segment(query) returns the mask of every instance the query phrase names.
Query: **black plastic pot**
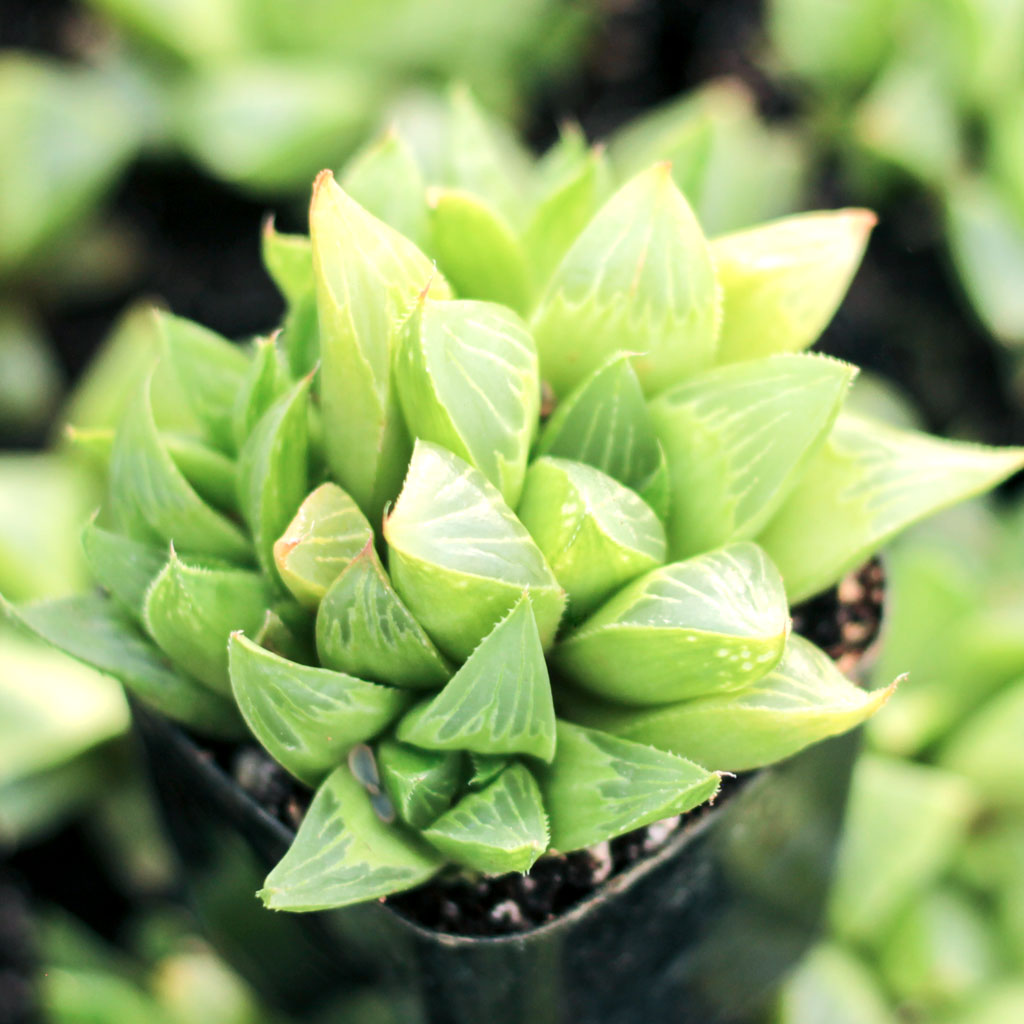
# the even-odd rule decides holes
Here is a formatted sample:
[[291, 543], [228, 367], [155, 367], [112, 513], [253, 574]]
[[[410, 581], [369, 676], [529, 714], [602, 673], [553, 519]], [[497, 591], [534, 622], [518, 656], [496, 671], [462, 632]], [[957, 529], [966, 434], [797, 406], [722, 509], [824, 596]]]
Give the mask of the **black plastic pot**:
[[747, 1021], [816, 935], [828, 886], [857, 742], [855, 735], [834, 739], [756, 775], [719, 805], [682, 829], [658, 852], [609, 880], [592, 896], [551, 923], [522, 934], [495, 938], [463, 938], [429, 931], [402, 917], [384, 902], [303, 916], [263, 911], [253, 893], [293, 838], [289, 830], [266, 812], [179, 729], [138, 706], [135, 715], [169, 833], [183, 861], [187, 891], [218, 950], [275, 1006], [320, 1021], [431, 1024], [717, 1024]]

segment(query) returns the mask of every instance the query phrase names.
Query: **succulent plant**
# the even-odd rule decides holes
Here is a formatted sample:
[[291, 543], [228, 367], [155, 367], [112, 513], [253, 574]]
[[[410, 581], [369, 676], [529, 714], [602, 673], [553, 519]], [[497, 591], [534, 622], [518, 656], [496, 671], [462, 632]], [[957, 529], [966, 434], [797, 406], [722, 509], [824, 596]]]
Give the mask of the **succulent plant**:
[[[789, 606], [830, 587], [909, 522], [999, 481], [1024, 464], [1024, 452], [945, 442], [841, 413], [855, 368], [805, 351], [830, 318], [855, 269], [874, 217], [857, 209], [801, 215], [708, 241], [665, 163], [652, 166], [617, 187], [604, 154], [570, 132], [536, 165], [508, 149], [468, 100], [431, 163], [393, 131], [354, 161], [340, 186], [327, 171], [314, 183], [309, 238], [265, 232], [265, 260], [289, 307], [282, 331], [239, 348], [194, 323], [156, 313], [165, 353], [113, 433], [94, 429], [79, 438], [109, 464], [107, 500], [83, 536], [98, 592], [15, 611], [28, 628], [125, 682], [138, 698], [204, 735], [254, 736], [286, 770], [316, 791], [291, 850], [269, 876], [261, 895], [271, 909], [310, 910], [366, 901], [421, 884], [446, 867], [488, 874], [526, 870], [547, 851], [573, 851], [700, 805], [717, 793], [721, 772], [757, 768], [858, 724], [885, 702], [889, 689], [867, 693], [843, 677], [824, 653], [791, 631]], [[193, 433], [165, 430], [153, 415], [153, 399], [178, 393], [189, 409]]]

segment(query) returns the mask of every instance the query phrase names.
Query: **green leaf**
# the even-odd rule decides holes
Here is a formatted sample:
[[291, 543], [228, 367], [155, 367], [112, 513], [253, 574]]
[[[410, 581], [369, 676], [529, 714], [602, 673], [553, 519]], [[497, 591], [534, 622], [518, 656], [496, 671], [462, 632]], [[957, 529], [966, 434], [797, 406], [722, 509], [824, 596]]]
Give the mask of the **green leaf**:
[[940, 188], [955, 178], [969, 159], [956, 100], [946, 75], [931, 55], [918, 55], [909, 48], [902, 48], [877, 77], [850, 117], [848, 128], [852, 143], [898, 168], [928, 186]]
[[97, 503], [92, 478], [87, 466], [66, 455], [55, 452], [5, 451], [0, 457], [0, 590], [13, 600], [22, 601], [60, 595], [80, 590], [88, 585], [88, 573], [82, 561], [79, 537], [82, 523]]
[[932, 766], [870, 754], [862, 756], [855, 769], [847, 811], [847, 824], [839, 854], [829, 914], [831, 928], [838, 937], [862, 945], [876, 945], [892, 926], [899, 914], [948, 870], [968, 834], [969, 825], [979, 809], [973, 790], [964, 778]]
[[244, 727], [233, 704], [168, 667], [162, 653], [141, 635], [110, 598], [96, 593], [14, 607], [0, 595], [0, 609], [44, 641], [85, 663], [120, 680], [135, 696], [154, 709], [203, 735], [237, 738], [244, 734]]
[[373, 540], [373, 532], [369, 522], [349, 495], [333, 483], [325, 483], [309, 494], [302, 503], [291, 522], [273, 547], [274, 559], [281, 580], [297, 600], [307, 608], [316, 609], [330, 586], [340, 574]]
[[[611, 175], [603, 150], [597, 146], [588, 152], [580, 134], [580, 152], [577, 160], [550, 173], [552, 179], [537, 201], [523, 235], [523, 247], [527, 255], [534, 283], [538, 286], [544, 286], [571, 246], [611, 193]], [[548, 169], [538, 164], [538, 174]], [[543, 158], [548, 160], [550, 153]]]
[[203, 501], [220, 511], [233, 515], [238, 512], [237, 484], [237, 471], [235, 462], [218, 450], [193, 437], [163, 432], [161, 438], [178, 469]]
[[547, 668], [529, 597], [525, 593], [507, 616], [495, 626], [436, 697], [412, 710], [400, 722], [396, 733], [400, 740], [427, 749], [471, 751], [482, 754], [526, 754], [549, 762], [555, 755], [555, 716]]
[[536, 350], [527, 328], [515, 314], [496, 305], [471, 301], [421, 302], [403, 330], [395, 364], [395, 381], [405, 420], [413, 437], [440, 444], [475, 466], [500, 492], [510, 506], [518, 502], [540, 406], [540, 390]]
[[91, 573], [96, 582], [110, 593], [136, 618], [140, 618], [148, 589], [167, 562], [167, 550], [100, 528], [93, 517], [82, 533], [83, 550]]
[[140, 143], [140, 125], [127, 91], [116, 87], [116, 76], [104, 71], [6, 48], [0, 63], [0, 150], [7, 154], [0, 168], [0, 273], [5, 277], [74, 227], [96, 208]]
[[968, 178], [950, 187], [947, 197], [948, 236], [951, 253], [959, 273], [960, 280], [981, 320], [994, 335], [1005, 343], [1016, 345], [1024, 343], [1024, 294], [1018, 285], [1024, 274], [1024, 211], [1018, 213], [989, 182], [981, 178]]
[[443, 685], [451, 676], [453, 670], [395, 591], [376, 554], [371, 540], [339, 575], [321, 601], [316, 624], [317, 648], [320, 660], [325, 666], [366, 678], [400, 687], [433, 689]]
[[779, 761], [820, 740], [848, 731], [874, 714], [889, 698], [897, 684], [869, 693], [843, 677], [828, 656], [802, 637], [791, 635], [781, 661], [771, 672], [737, 692], [715, 694], [656, 708], [630, 709], [597, 702], [582, 701], [568, 705], [569, 716], [587, 725], [685, 757], [717, 771], [742, 772]]
[[621, 350], [632, 353], [634, 366], [646, 395], [654, 394], [713, 362], [718, 328], [720, 302], [708, 245], [690, 208], [671, 180], [669, 166], [661, 164], [631, 180], [605, 204], [571, 247], [554, 274], [532, 322], [544, 377], [559, 396], [569, 391], [611, 355]]
[[510, 224], [517, 225], [521, 219], [524, 185], [529, 169], [529, 158], [504, 123], [487, 115], [476, 102], [469, 90], [462, 86], [455, 86], [449, 93], [451, 115], [449, 125], [444, 184], [481, 197], [498, 210]]
[[307, 665], [316, 662], [315, 650], [304, 629], [298, 628], [286, 621], [282, 614], [287, 615], [289, 610], [279, 606], [268, 609], [259, 628], [252, 638], [255, 644], [289, 661]]
[[896, 1012], [889, 1007], [889, 1000], [874, 972], [843, 946], [830, 943], [818, 943], [795, 969], [781, 990], [776, 1024], [893, 1024], [900, 1024]]
[[543, 429], [537, 445], [537, 454], [571, 459], [592, 465], [638, 493], [664, 520], [668, 513], [668, 473], [664, 453], [655, 433], [639, 381], [627, 353], [618, 353], [601, 365], [561, 401]]
[[475, 790], [481, 789], [492, 782], [511, 763], [511, 759], [506, 757], [479, 754], [470, 752], [470, 762], [473, 770], [467, 786]]
[[340, 907], [377, 898], [417, 886], [428, 880], [441, 866], [441, 858], [401, 827], [382, 822], [374, 812], [368, 792], [354, 779], [347, 765], [335, 769], [321, 786], [303, 820], [292, 846], [267, 878], [259, 896], [270, 910], [310, 911]]
[[218, 693], [230, 695], [230, 680], [228, 670], [228, 641], [230, 634], [238, 630], [254, 634], [259, 629], [271, 600], [265, 579], [257, 573], [236, 569], [208, 569], [183, 563], [172, 550], [170, 558], [149, 589], [144, 606], [144, 622], [147, 630], [164, 653], [187, 673]]
[[[321, 168], [334, 166], [360, 140], [372, 107], [373, 86], [364, 71], [338, 61], [290, 58], [269, 53], [239, 54], [237, 45], [234, 53], [201, 69], [195, 67], [176, 81], [173, 94], [175, 142], [193, 160], [213, 176], [249, 190], [281, 195], [298, 195]], [[242, 43], [243, 48], [262, 47], [260, 42]], [[250, 17], [239, 9], [238, 18]]]
[[261, 256], [266, 270], [290, 308], [294, 308], [315, 292], [315, 284], [313, 274], [311, 241], [307, 236], [277, 232], [272, 215], [264, 221], [261, 239]]
[[723, 291], [723, 316], [717, 359], [725, 363], [806, 349], [819, 337], [840, 304], [862, 258], [868, 236], [877, 219], [869, 210], [848, 209], [801, 214], [712, 239], [710, 245], [718, 280]]
[[538, 548], [495, 489], [481, 473], [450, 452], [429, 442], [417, 441], [401, 495], [383, 527], [390, 552], [390, 572], [396, 591], [443, 653], [463, 662], [528, 588], [543, 647], [551, 646], [566, 599]]
[[831, 586], [908, 525], [951, 505], [989, 489], [1024, 466], [1024, 448], [994, 448], [937, 439], [911, 431], [899, 430], [852, 415], [841, 416], [823, 447], [809, 460], [803, 477], [757, 539], [783, 573], [790, 602], [796, 603]]
[[425, 248], [428, 238], [428, 212], [425, 181], [411, 151], [398, 131], [391, 127], [377, 140], [355, 155], [345, 167], [342, 182], [345, 191], [366, 210], [421, 248]]
[[650, 404], [652, 422], [666, 454], [670, 484], [669, 549], [672, 558], [684, 558], [731, 540], [751, 538], [763, 527], [797, 481], [810, 456], [824, 443], [856, 371], [852, 366], [827, 357], [807, 355], [782, 355], [713, 369], [671, 389]]
[[674, 181], [689, 200], [704, 229], [711, 234], [734, 230], [791, 212], [804, 202], [806, 169], [810, 161], [795, 133], [763, 122], [758, 111], [758, 97], [734, 77], [707, 84], [635, 120], [615, 135], [611, 145], [611, 160], [621, 178], [639, 171], [656, 161], [670, 161]]
[[110, 492], [115, 514], [133, 533], [141, 531], [139, 538], [173, 542], [182, 553], [220, 557], [233, 561], [248, 562], [251, 558], [251, 547], [248, 539], [236, 525], [206, 504], [183, 476], [157, 432], [150, 404], [150, 382], [148, 378], [127, 411], [115, 438], [110, 467]]
[[[238, 511], [236, 464], [232, 459], [194, 437], [177, 433], [159, 432], [158, 438], [185, 480], [196, 492], [200, 499], [218, 510], [232, 514]], [[77, 450], [84, 453], [100, 472], [109, 474], [116, 434], [111, 428], [94, 428], [82, 429], [67, 427], [66, 439]], [[144, 527], [142, 532], [149, 536], [149, 529]]]
[[232, 420], [235, 399], [247, 372], [250, 360], [245, 352], [216, 333], [189, 320], [157, 310], [156, 317], [164, 350], [177, 375], [192, 412], [204, 429], [210, 444], [232, 455], [236, 449]]
[[540, 769], [538, 777], [550, 819], [551, 847], [566, 853], [619, 836], [626, 832], [697, 807], [713, 797], [721, 784], [718, 776], [681, 757], [592, 729], [559, 720], [557, 727], [557, 755], [552, 765]]
[[1006, 807], [1017, 810], [1024, 807], [1024, 745], [1020, 742], [1024, 731], [1024, 677], [1003, 689], [963, 722], [941, 749], [939, 759], [942, 766], [972, 781], [985, 796], [986, 803], [995, 807]]
[[338, 766], [351, 748], [379, 734], [409, 704], [409, 694], [329, 670], [296, 664], [261, 648], [241, 634], [234, 633], [228, 644], [231, 689], [241, 712], [254, 735], [275, 760], [297, 778], [313, 787], [329, 772]]
[[880, 973], [890, 990], [909, 1003], [939, 1011], [950, 1005], [962, 1004], [996, 979], [1002, 970], [1001, 951], [997, 949], [997, 931], [991, 927], [991, 914], [958, 887], [947, 882], [936, 886], [917, 901], [901, 916], [883, 943], [879, 957]]
[[514, 764], [501, 773], [495, 781], [480, 791], [468, 793], [451, 809], [439, 817], [422, 835], [449, 859], [466, 867], [489, 874], [499, 874], [515, 871], [525, 873], [548, 846], [548, 829], [540, 790], [531, 772], [523, 764]]
[[664, 563], [666, 554], [665, 530], [652, 509], [633, 492], [599, 470], [580, 462], [545, 457], [531, 463], [517, 514], [537, 544], [568, 597], [570, 615], [577, 619], [588, 613], [626, 583]]
[[338, 481], [374, 522], [384, 503], [398, 491], [410, 444], [398, 411], [391, 380], [391, 361], [401, 322], [418, 295], [425, 292], [437, 298], [448, 298], [448, 286], [416, 246], [357, 205], [326, 171], [317, 178], [310, 214], [310, 222], [320, 322], [321, 369], [320, 390], [326, 432], [328, 461]]
[[115, 428], [148, 374], [153, 373], [155, 382], [152, 393], [154, 419], [161, 428], [195, 433], [199, 428], [173, 367], [162, 355], [164, 349], [157, 311], [148, 303], [138, 301], [121, 315], [90, 360], [62, 410], [61, 421], [78, 429]]
[[278, 399], [261, 418], [240, 452], [238, 463], [238, 491], [243, 513], [252, 532], [261, 567], [272, 576], [276, 573], [274, 551], [275, 543], [287, 526], [307, 491], [309, 470], [308, 399], [311, 377], [305, 377]]
[[271, 217], [264, 224], [261, 250], [264, 265], [278, 289], [285, 298], [288, 307], [282, 331], [283, 348], [288, 358], [289, 367], [293, 375], [300, 376], [312, 371], [319, 358], [319, 337], [315, 282], [313, 272], [311, 240], [306, 236], [285, 234], [276, 231]]
[[893, 41], [893, 25], [895, 20], [906, 13], [905, 9], [886, 0], [858, 0], [851, 2], [821, 4], [815, 0], [773, 0], [769, 25], [772, 41], [786, 69], [830, 91], [846, 91], [861, 86], [877, 73]]
[[431, 249], [441, 269], [457, 294], [463, 297], [499, 303], [523, 314], [529, 309], [531, 291], [529, 270], [523, 248], [515, 232], [502, 215], [485, 200], [470, 193], [453, 189], [432, 188], [428, 194]]
[[274, 337], [256, 339], [254, 356], [247, 368], [245, 376], [235, 397], [232, 418], [232, 430], [236, 450], [240, 450], [255, 426], [270, 407], [287, 389], [290, 383], [288, 375]]
[[376, 758], [382, 783], [400, 818], [416, 829], [424, 829], [449, 807], [462, 782], [464, 756], [459, 752], [424, 751], [389, 738], [376, 745]]
[[652, 571], [626, 587], [561, 642], [554, 652], [554, 663], [567, 677], [589, 692], [629, 705], [651, 705], [742, 689], [768, 673], [781, 658], [790, 624], [783, 585], [777, 570], [755, 544], [742, 542]]

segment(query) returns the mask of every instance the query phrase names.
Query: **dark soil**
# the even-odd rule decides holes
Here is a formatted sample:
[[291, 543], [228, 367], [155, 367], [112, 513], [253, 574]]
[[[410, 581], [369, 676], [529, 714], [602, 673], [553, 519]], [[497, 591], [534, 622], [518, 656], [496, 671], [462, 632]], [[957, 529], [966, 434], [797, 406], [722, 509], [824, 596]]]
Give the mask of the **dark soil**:
[[[605, 881], [661, 848], [681, 827], [690, 826], [709, 810], [707, 804], [689, 813], [662, 821], [578, 852], [543, 856], [526, 875], [515, 874], [471, 879], [454, 872], [417, 889], [388, 898], [388, 905], [423, 926], [450, 934], [484, 936], [515, 934], [549, 922], [593, 893]], [[880, 631], [884, 578], [881, 563], [875, 558], [848, 576], [835, 588], [792, 609], [794, 630], [822, 647], [845, 673], [852, 673]], [[312, 794], [296, 782], [259, 747], [248, 745], [211, 749], [211, 754], [253, 798], [290, 829], [297, 829]], [[750, 777], [750, 773], [736, 778], [725, 778], [718, 800], [727, 799]]]

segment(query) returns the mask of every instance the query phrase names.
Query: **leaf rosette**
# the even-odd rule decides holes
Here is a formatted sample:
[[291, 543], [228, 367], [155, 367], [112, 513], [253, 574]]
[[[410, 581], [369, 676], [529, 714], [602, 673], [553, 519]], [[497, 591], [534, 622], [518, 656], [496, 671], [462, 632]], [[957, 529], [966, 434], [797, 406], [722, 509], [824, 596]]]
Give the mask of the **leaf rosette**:
[[488, 874], [528, 870], [539, 856], [581, 848], [700, 806], [717, 792], [720, 772], [755, 769], [860, 723], [883, 705], [889, 690], [867, 694], [841, 675], [825, 654], [792, 632], [789, 605], [829, 588], [897, 531], [936, 509], [992, 486], [1024, 465], [1024, 453], [944, 442], [842, 414], [854, 367], [805, 352], [841, 301], [872, 221], [866, 212], [808, 214], [709, 241], [666, 165], [656, 165], [615, 186], [606, 159], [570, 130], [538, 164], [509, 153], [466, 94], [458, 94], [444, 158], [427, 159], [394, 131], [355, 159], [338, 184], [328, 171], [314, 185], [309, 239], [265, 230], [264, 259], [288, 306], [282, 330], [243, 346], [175, 317], [162, 316], [159, 380], [175, 378], [187, 405], [169, 423], [143, 379], [116, 432], [79, 435], [109, 467], [106, 501], [83, 535], [98, 591], [89, 596], [5, 610], [44, 639], [123, 681], [139, 698], [203, 736], [253, 736], [286, 771], [316, 792], [296, 839], [260, 894], [272, 909], [311, 910], [373, 900], [423, 883], [445, 868]]

